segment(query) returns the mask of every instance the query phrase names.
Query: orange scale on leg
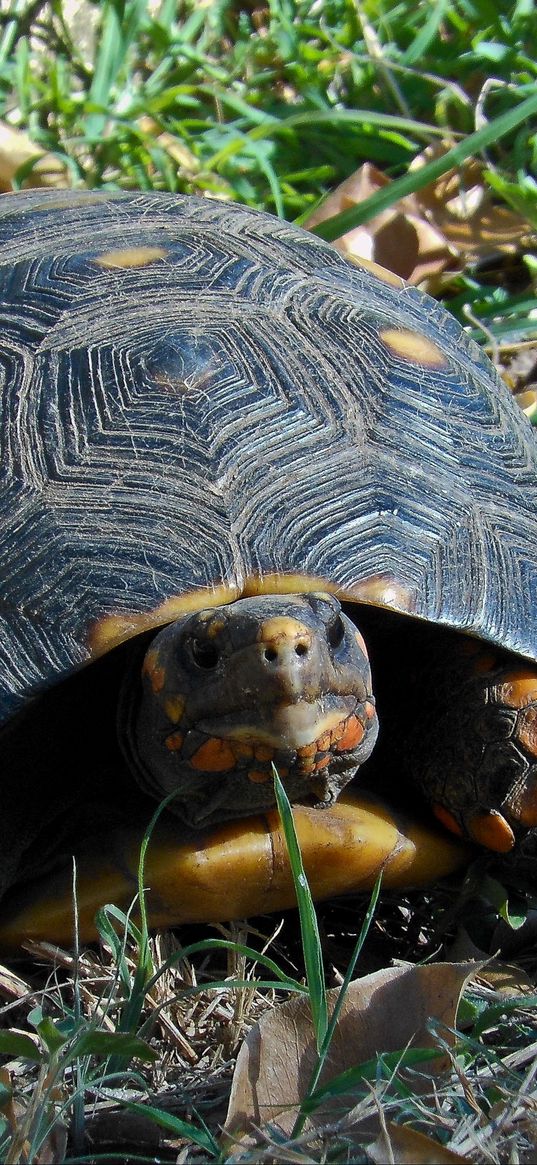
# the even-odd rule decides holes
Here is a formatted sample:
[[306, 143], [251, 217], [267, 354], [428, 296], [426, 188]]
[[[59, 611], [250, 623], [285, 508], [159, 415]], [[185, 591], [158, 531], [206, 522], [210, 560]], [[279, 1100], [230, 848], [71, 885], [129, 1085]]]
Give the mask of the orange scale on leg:
[[249, 780], [253, 783], [265, 783], [271, 778], [271, 773], [255, 770], [250, 770], [247, 775]]
[[525, 709], [518, 719], [516, 735], [519, 741], [529, 753], [533, 757], [537, 760], [537, 707], [530, 707]]
[[532, 828], [537, 826], [537, 780], [530, 781], [526, 787], [517, 795], [510, 809], [512, 818], [526, 828]]
[[463, 831], [458, 821], [447, 808], [439, 804], [434, 804], [432, 807], [434, 814], [444, 827], [454, 834], [461, 837], [463, 836]]
[[171, 751], [179, 751], [182, 747], [184, 738], [182, 733], [176, 732], [167, 736], [165, 740], [165, 744], [167, 749]]
[[333, 758], [330, 754], [326, 756], [322, 757], [319, 761], [314, 764], [314, 771], [320, 770], [328, 766]]
[[514, 669], [502, 676], [501, 681], [494, 689], [497, 702], [511, 708], [522, 709], [527, 707], [533, 703], [537, 703], [537, 673], [535, 669], [522, 665], [518, 668]]
[[482, 846], [499, 853], [508, 853], [513, 847], [515, 843], [514, 833], [503, 815], [496, 811], [489, 811], [472, 818], [468, 825], [468, 831], [471, 837]]

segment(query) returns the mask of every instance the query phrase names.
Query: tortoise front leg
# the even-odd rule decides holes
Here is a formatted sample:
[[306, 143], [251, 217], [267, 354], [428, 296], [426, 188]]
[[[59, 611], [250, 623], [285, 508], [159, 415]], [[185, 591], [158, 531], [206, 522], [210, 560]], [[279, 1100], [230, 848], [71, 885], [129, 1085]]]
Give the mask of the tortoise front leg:
[[[264, 814], [234, 822], [179, 840], [177, 822], [169, 818], [158, 823], [148, 850], [145, 872], [150, 926], [159, 927], [196, 922], [219, 922], [295, 906], [294, 886], [283, 834], [276, 810]], [[307, 875], [314, 898], [321, 900], [340, 894], [371, 889], [381, 869], [385, 887], [408, 887], [426, 884], [457, 869], [468, 860], [468, 846], [433, 826], [422, 826], [397, 816], [377, 801], [346, 791], [334, 805], [322, 810], [295, 805], [293, 815]], [[77, 855], [77, 904], [81, 942], [96, 941], [95, 912], [107, 902], [127, 910], [137, 894], [137, 865], [143, 831], [130, 828], [86, 840]], [[28, 939], [39, 939], [71, 946], [73, 937], [72, 871], [64, 867], [60, 872], [39, 881], [5, 902], [0, 934], [0, 946], [12, 950]]]
[[411, 773], [431, 804], [438, 819], [451, 830], [497, 852], [508, 853], [527, 830], [537, 825], [537, 667], [471, 639], [462, 640], [447, 663], [439, 662], [427, 677], [429, 695], [425, 731], [411, 744], [409, 755], [414, 757]]

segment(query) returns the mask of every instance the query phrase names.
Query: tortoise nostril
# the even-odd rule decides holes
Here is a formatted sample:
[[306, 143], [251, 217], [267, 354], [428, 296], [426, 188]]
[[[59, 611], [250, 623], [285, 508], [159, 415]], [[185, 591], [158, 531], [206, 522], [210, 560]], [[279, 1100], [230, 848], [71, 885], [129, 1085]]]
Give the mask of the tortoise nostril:
[[303, 656], [307, 654], [308, 650], [308, 645], [304, 642], [299, 642], [295, 647], [295, 653], [299, 656]]
[[272, 662], [276, 660], [278, 655], [277, 651], [273, 648], [267, 648], [264, 653], [264, 657], [267, 661]]

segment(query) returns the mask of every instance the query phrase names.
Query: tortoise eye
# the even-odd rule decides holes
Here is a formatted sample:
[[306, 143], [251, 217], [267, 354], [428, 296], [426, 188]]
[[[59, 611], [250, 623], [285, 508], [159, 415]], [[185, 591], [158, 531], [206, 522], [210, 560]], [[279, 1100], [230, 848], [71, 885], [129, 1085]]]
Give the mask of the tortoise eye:
[[345, 633], [345, 627], [341, 616], [338, 614], [334, 620], [328, 625], [327, 634], [328, 642], [332, 648], [337, 648], [343, 640]]
[[190, 645], [192, 657], [197, 666], [206, 670], [210, 670], [217, 666], [220, 656], [220, 652], [214, 644], [205, 641], [201, 639], [193, 638]]

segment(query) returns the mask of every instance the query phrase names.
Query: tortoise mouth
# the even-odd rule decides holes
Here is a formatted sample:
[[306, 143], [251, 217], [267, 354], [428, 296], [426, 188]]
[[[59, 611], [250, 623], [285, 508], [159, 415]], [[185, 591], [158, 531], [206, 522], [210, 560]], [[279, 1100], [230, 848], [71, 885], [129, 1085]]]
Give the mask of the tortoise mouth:
[[269, 716], [261, 718], [260, 709], [245, 710], [241, 723], [237, 724], [237, 714], [200, 720], [195, 727], [209, 736], [237, 742], [241, 744], [264, 745], [276, 750], [296, 750], [313, 744], [321, 738], [335, 733], [337, 729], [356, 710], [358, 702], [355, 696], [337, 696], [329, 695], [312, 701], [300, 700], [292, 703], [286, 702], [271, 706]]

